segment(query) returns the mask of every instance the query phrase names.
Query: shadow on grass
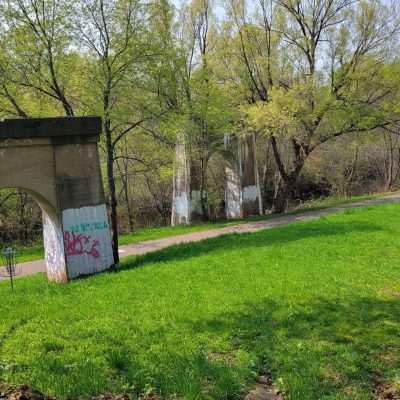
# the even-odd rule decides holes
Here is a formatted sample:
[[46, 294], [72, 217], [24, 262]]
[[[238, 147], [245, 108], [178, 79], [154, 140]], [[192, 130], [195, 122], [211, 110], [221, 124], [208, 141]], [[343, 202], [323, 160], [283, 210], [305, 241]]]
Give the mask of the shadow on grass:
[[[383, 299], [356, 296], [352, 298], [336, 299], [319, 298], [307, 303], [290, 304], [284, 299], [267, 299], [238, 306], [235, 311], [225, 312], [208, 319], [186, 320], [179, 326], [180, 334], [203, 344], [192, 351], [184, 351], [179, 347], [167, 345], [171, 334], [175, 334], [173, 325], [155, 325], [151, 331], [147, 331], [140, 349], [133, 350], [127, 338], [108, 331], [101, 339], [107, 343], [101, 368], [88, 360], [71, 369], [67, 364], [74, 364], [51, 355], [57, 350], [47, 344], [49, 353], [37, 359], [37, 365], [29, 366], [33, 383], [42, 389], [52, 388], [63, 398], [75, 398], [83, 394], [102, 393], [113, 382], [119, 387], [128, 387], [131, 394], [139, 395], [150, 388], [156, 393], [160, 393], [166, 398], [174, 393], [185, 399], [242, 399], [245, 385], [257, 374], [271, 374], [274, 380], [282, 385], [286, 392], [285, 397], [292, 400], [318, 400], [322, 399], [349, 400], [372, 400], [374, 390], [385, 381], [390, 381], [400, 362], [399, 324], [400, 320], [400, 302], [396, 299]], [[213, 343], [222, 337], [231, 345], [220, 353]], [[243, 364], [243, 353], [249, 354], [253, 363], [248, 357]], [[226, 355], [225, 359], [215, 359], [215, 355]], [[165, 346], [159, 347], [164, 342]]]
[[229, 234], [214, 238], [202, 240], [203, 241], [172, 246], [162, 250], [152, 252], [129, 259], [121, 264], [117, 271], [131, 269], [153, 263], [175, 261], [188, 259], [210, 253], [216, 251], [223, 251], [249, 247], [283, 246], [288, 243], [309, 238], [324, 237], [350, 234], [355, 232], [368, 234], [382, 230], [382, 227], [372, 223], [352, 222], [338, 222], [332, 223], [327, 221], [323, 223], [318, 221], [303, 223], [297, 223], [282, 227], [275, 228], [271, 230], [264, 230], [252, 233], [241, 233]]
[[[380, 386], [392, 382], [400, 361], [399, 325], [400, 321], [400, 304], [399, 300], [356, 296], [352, 298], [336, 299], [318, 298], [311, 302], [291, 304], [284, 300], [267, 299], [254, 303], [249, 303], [238, 306], [236, 311], [222, 313], [210, 319], [184, 320], [182, 330], [185, 336], [207, 338], [207, 344], [190, 353], [183, 353], [178, 349], [167, 348], [160, 352], [148, 352], [146, 364], [137, 363], [137, 355], [131, 354], [122, 343], [110, 348], [106, 355], [109, 369], [134, 386], [143, 389], [150, 378], [156, 390], [164, 395], [176, 393], [190, 399], [201, 398], [205, 390], [210, 390], [211, 399], [243, 399], [243, 383], [251, 384], [251, 376], [268, 374], [285, 389], [286, 397], [292, 400], [312, 400], [327, 399], [366, 400], [375, 398], [374, 393]], [[146, 334], [146, 346], [169, 337], [171, 326], [156, 327]], [[230, 345], [229, 351], [225, 346], [221, 353], [211, 344], [221, 337], [227, 338]], [[248, 353], [253, 361], [244, 365], [236, 356], [242, 352]]]
[[[268, 374], [286, 390], [285, 398], [293, 400], [318, 400], [322, 399], [349, 400], [372, 400], [374, 390], [383, 383], [389, 382], [396, 372], [400, 361], [399, 325], [400, 321], [400, 303], [398, 299], [355, 296], [334, 300], [319, 297], [311, 302], [291, 304], [285, 299], [264, 299], [257, 302], [238, 305], [234, 311], [225, 312], [210, 318], [199, 319], [195, 315], [189, 320], [184, 320], [177, 328], [174, 323], [155, 325], [152, 330], [143, 332], [141, 348], [132, 348], [129, 338], [114, 331], [104, 330], [101, 341], [107, 344], [103, 350], [104, 358], [100, 365], [90, 359], [78, 361], [67, 353], [61, 357], [63, 350], [52, 343], [45, 343], [45, 348], [33, 365], [18, 366], [29, 371], [29, 383], [45, 392], [56, 393], [62, 398], [77, 398], [83, 394], [92, 395], [117, 388], [126, 387], [129, 393], [138, 395], [151, 388], [156, 393], [160, 393], [166, 398], [175, 393], [182, 399], [243, 399], [245, 383], [250, 384], [253, 375]], [[169, 342], [177, 334], [182, 335], [182, 341], [189, 337], [198, 347], [186, 352], [173, 341]], [[219, 353], [219, 338], [224, 338], [224, 345]]]
[[[280, 380], [287, 391], [288, 398], [301, 400], [326, 398], [333, 399], [370, 399], [380, 385], [389, 383], [398, 371], [400, 360], [399, 326], [400, 322], [400, 302], [396, 299], [383, 299], [356, 296], [350, 300], [335, 300], [320, 298], [311, 303], [290, 305], [283, 300], [278, 302], [267, 299], [260, 303], [242, 305], [241, 311], [221, 314], [213, 319], [186, 323], [194, 335], [203, 334], [215, 337], [229, 335], [232, 347], [250, 352], [256, 359], [258, 374], [271, 374], [276, 379]], [[395, 393], [400, 396], [400, 392]]]

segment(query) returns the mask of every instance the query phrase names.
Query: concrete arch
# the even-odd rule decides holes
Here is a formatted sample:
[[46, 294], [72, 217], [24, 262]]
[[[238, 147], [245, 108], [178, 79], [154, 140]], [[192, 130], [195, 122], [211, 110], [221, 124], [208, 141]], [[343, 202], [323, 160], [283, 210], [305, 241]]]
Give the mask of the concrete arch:
[[226, 208], [226, 218], [230, 219], [246, 217], [252, 215], [262, 215], [263, 211], [257, 164], [255, 134], [243, 137], [225, 136], [225, 140], [226, 170], [225, 200]]
[[[255, 135], [251, 135], [243, 137], [227, 134], [224, 138], [224, 147], [223, 154], [226, 163], [225, 168], [225, 215], [227, 219], [235, 219], [255, 215], [262, 215], [263, 211], [257, 163]], [[202, 215], [200, 203], [200, 186], [198, 177], [200, 168], [198, 160], [191, 160], [188, 154], [189, 143], [187, 137], [182, 133], [177, 137], [176, 146], [173, 185], [172, 216], [171, 225], [187, 224], [200, 219]]]
[[43, 231], [48, 279], [53, 281], [64, 282], [77, 276], [95, 273], [108, 268], [114, 263], [111, 245], [111, 240], [102, 183], [97, 145], [101, 128], [101, 120], [97, 117], [69, 118], [60, 118], [6, 120], [0, 123], [0, 188], [19, 188], [31, 194], [41, 207], [43, 215]]
[[[2, 187], [0, 184], [0, 189], [17, 189], [27, 193], [34, 199], [39, 206], [42, 212], [43, 230], [43, 238], [48, 279], [57, 282], [63, 282], [68, 281], [67, 269], [65, 263], [65, 252], [63, 244], [63, 237], [62, 222], [55, 205], [46, 200], [46, 198], [40, 193], [27, 187], [16, 185], [12, 187]], [[0, 176], [0, 182], [2, 180]]]
[[[50, 203], [42, 194], [35, 190], [25, 186], [16, 185], [10, 186], [4, 186], [0, 184], [0, 190], [7, 189], [14, 189], [19, 190], [28, 194], [33, 198], [43, 212], [45, 212], [52, 218], [58, 218], [57, 210], [55, 205]], [[1, 177], [0, 180], [1, 182]]]

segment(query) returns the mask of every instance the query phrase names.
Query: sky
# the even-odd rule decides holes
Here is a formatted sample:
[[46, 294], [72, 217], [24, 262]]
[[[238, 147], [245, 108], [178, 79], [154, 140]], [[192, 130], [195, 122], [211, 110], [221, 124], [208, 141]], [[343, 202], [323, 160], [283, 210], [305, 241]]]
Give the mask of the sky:
[[[215, 5], [213, 11], [218, 19], [221, 19], [224, 15], [224, 8], [222, 4], [222, 0], [213, 1]], [[171, 0], [174, 5], [178, 8], [180, 8], [182, 4], [186, 2], [187, 4], [187, 1], [183, 0]]]

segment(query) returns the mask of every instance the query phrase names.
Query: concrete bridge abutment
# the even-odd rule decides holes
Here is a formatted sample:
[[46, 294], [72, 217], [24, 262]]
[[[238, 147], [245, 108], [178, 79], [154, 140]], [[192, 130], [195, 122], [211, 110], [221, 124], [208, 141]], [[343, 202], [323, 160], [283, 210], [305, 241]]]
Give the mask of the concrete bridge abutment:
[[227, 219], [234, 219], [246, 217], [253, 215], [262, 215], [263, 211], [257, 163], [255, 135], [251, 135], [240, 137], [230, 135], [226, 135], [224, 139], [225, 143], [226, 162], [227, 164], [225, 170], [226, 177], [225, 188], [225, 214]]
[[93, 274], [107, 269], [114, 264], [108, 220], [98, 152], [98, 143], [101, 130], [101, 119], [96, 117], [65, 117], [63, 118], [23, 119], [5, 120], [0, 123], [0, 188], [17, 188], [27, 191], [35, 198], [42, 210], [43, 216], [43, 233], [48, 280], [58, 282], [65, 282], [79, 276]]
[[[257, 164], [255, 135], [241, 137], [234, 135], [225, 135], [224, 140], [225, 182], [225, 215], [227, 219], [236, 219], [254, 215], [262, 215], [263, 211]], [[202, 220], [200, 181], [200, 171], [199, 160], [193, 160], [188, 153], [188, 147], [187, 139], [184, 134], [180, 134], [177, 139], [176, 146], [173, 185], [172, 216], [171, 225], [189, 224], [193, 221]]]

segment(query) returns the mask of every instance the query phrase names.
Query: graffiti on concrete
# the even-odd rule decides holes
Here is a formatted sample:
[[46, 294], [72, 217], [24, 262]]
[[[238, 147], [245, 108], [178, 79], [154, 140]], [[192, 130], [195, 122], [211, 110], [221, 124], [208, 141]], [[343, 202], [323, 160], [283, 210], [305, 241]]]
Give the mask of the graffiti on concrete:
[[100, 117], [61, 117], [57, 118], [12, 119], [0, 121], [0, 188], [18, 188], [32, 194], [42, 209], [43, 213], [43, 231], [48, 279], [57, 282], [64, 282], [81, 275], [88, 275], [107, 269], [114, 264], [110, 234], [98, 152], [102, 121]]
[[246, 201], [257, 201], [258, 199], [259, 194], [258, 191], [258, 187], [255, 185], [250, 185], [252, 186], [247, 186], [243, 187], [243, 200]]
[[100, 242], [89, 235], [85, 235], [67, 231], [64, 231], [64, 240], [65, 252], [67, 256], [78, 256], [86, 254], [96, 258], [100, 257], [100, 253], [98, 247]]
[[76, 233], [82, 232], [83, 233], [89, 232], [102, 230], [104, 229], [108, 229], [108, 224], [106, 221], [96, 222], [98, 221], [94, 222], [88, 223], [89, 222], [81, 223], [71, 227], [71, 232]]
[[111, 239], [109, 227], [107, 220], [107, 213], [105, 204], [100, 205], [85, 207], [74, 209], [68, 209], [63, 211], [63, 231], [65, 252], [69, 268], [69, 277], [72, 278], [80, 275], [84, 275], [104, 270], [110, 267], [114, 263], [111, 243]]

